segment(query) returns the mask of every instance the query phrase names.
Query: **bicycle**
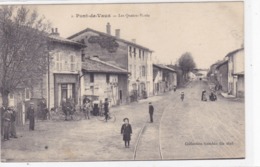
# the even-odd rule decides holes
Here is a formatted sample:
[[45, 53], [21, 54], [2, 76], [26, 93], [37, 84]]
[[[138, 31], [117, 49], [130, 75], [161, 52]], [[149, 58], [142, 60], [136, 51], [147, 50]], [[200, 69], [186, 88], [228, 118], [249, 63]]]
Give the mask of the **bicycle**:
[[108, 117], [106, 121], [105, 116], [105, 114], [101, 114], [97, 116], [97, 120], [107, 122], [105, 121], [110, 122], [115, 122], [116, 120], [116, 116], [113, 114], [109, 112], [108, 113]]
[[[58, 111], [53, 111], [51, 114], [51, 120], [56, 121], [62, 121], [66, 120], [66, 116], [64, 112], [63, 112], [60, 107], [59, 109], [56, 110]], [[81, 115], [83, 115], [81, 111], [78, 111], [74, 110], [74, 111], [67, 115], [67, 116], [69, 119], [70, 120], [77, 121], [81, 120], [83, 116]]]

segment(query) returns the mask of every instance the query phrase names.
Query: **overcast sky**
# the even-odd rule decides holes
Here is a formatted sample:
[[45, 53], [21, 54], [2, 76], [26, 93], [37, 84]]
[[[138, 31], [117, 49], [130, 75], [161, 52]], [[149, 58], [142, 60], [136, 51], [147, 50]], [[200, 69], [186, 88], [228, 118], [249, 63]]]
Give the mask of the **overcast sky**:
[[[61, 37], [67, 37], [76, 33], [88, 27], [100, 31], [105, 32], [107, 22], [110, 22], [113, 36], [115, 29], [120, 29], [122, 38], [127, 40], [136, 39], [137, 43], [149, 48], [154, 51], [153, 56], [162, 63], [175, 63], [178, 58], [185, 52], [190, 52], [193, 56], [198, 68], [208, 68], [213, 63], [223, 58], [227, 53], [236, 49], [240, 48], [243, 43], [244, 38], [243, 13], [243, 2], [206, 2], [202, 3], [185, 3], [129, 4], [84, 5], [39, 5], [31, 7], [37, 9], [39, 14], [43, 15], [51, 22], [53, 27], [59, 29]], [[82, 15], [110, 14], [109, 18], [95, 18], [85, 17], [77, 18], [77, 14]], [[119, 14], [125, 16], [130, 14], [139, 15], [149, 15], [149, 17], [118, 17]]]

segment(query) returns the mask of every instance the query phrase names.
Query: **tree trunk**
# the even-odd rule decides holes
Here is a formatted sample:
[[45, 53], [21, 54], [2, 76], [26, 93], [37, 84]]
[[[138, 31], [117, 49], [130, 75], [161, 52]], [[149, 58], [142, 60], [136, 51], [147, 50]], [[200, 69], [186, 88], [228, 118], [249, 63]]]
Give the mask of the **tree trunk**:
[[3, 105], [4, 107], [8, 107], [9, 101], [8, 97], [9, 93], [9, 91], [3, 90], [1, 92]]
[[4, 91], [0, 94], [2, 95], [2, 103], [4, 107], [8, 107], [9, 101], [8, 97], [9, 93], [6, 91]]

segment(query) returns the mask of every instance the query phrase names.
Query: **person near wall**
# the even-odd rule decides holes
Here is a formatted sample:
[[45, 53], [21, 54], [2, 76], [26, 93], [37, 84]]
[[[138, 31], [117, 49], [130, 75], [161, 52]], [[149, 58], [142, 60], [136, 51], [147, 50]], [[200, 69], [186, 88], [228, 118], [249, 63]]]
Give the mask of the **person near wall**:
[[33, 105], [35, 104], [31, 102], [30, 105], [27, 110], [27, 119], [29, 119], [29, 130], [34, 130], [35, 124], [35, 110]]
[[149, 102], [149, 110], [150, 120], [151, 124], [153, 122], [153, 118], [154, 108], [151, 102]]
[[105, 98], [104, 109], [105, 120], [107, 121], [108, 118], [109, 106], [108, 98]]
[[129, 148], [130, 144], [131, 136], [132, 132], [132, 128], [130, 123], [129, 125], [129, 119], [127, 118], [125, 118], [123, 119], [124, 123], [121, 128], [121, 133], [123, 136], [123, 140], [125, 143], [125, 148]]
[[83, 103], [83, 111], [85, 118], [86, 119], [90, 119], [89, 115], [90, 113], [90, 101], [86, 100], [88, 101], [85, 101], [84, 105]]
[[16, 112], [13, 107], [10, 108], [11, 114], [11, 122], [10, 127], [11, 125], [10, 130], [10, 137], [15, 138], [17, 138], [16, 129], [16, 124], [15, 126], [16, 120], [16, 114], [17, 116]]
[[11, 122], [11, 114], [12, 114], [11, 110], [7, 109], [7, 111], [6, 109], [3, 115], [4, 125], [4, 141], [10, 140], [9, 139], [10, 130]]

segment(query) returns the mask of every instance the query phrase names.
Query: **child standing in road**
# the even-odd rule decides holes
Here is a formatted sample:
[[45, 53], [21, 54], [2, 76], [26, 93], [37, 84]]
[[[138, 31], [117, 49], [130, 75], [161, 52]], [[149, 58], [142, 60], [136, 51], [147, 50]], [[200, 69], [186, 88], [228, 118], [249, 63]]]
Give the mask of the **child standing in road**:
[[184, 92], [181, 92], [181, 99], [183, 102], [184, 98]]
[[123, 139], [125, 143], [125, 148], [129, 148], [131, 138], [132, 130], [131, 125], [129, 123], [129, 119], [127, 118], [125, 118], [123, 119], [124, 123], [121, 128], [121, 134], [123, 135]]

